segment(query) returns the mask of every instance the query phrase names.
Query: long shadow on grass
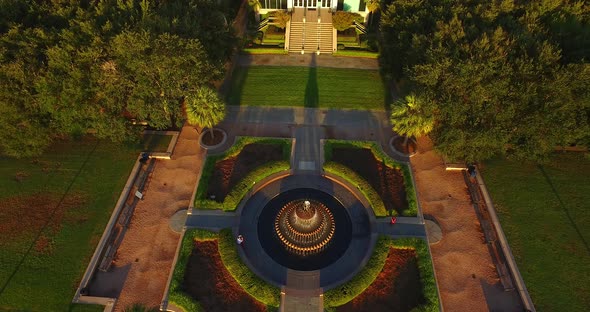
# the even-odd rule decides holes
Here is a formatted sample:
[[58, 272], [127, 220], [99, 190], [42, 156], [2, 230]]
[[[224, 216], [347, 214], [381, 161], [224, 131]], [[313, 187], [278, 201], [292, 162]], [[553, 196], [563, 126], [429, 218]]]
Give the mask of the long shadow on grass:
[[224, 97], [228, 105], [240, 106], [241, 105], [243, 90], [245, 85], [249, 70], [249, 66], [241, 66], [237, 65], [234, 69], [226, 78], [220, 90]]
[[309, 65], [309, 70], [307, 82], [305, 90], [304, 107], [311, 108], [315, 108], [319, 107], [319, 92], [317, 74], [317, 66], [316, 55], [312, 53], [311, 61]]
[[539, 165], [538, 167], [540, 171], [543, 175], [547, 182], [551, 188], [559, 203], [561, 207], [564, 211], [570, 223], [574, 229], [577, 233], [589, 254], [590, 254], [590, 248], [588, 242], [586, 241], [571, 215], [567, 207], [562, 200], [552, 181], [546, 171], [545, 171], [543, 166]]

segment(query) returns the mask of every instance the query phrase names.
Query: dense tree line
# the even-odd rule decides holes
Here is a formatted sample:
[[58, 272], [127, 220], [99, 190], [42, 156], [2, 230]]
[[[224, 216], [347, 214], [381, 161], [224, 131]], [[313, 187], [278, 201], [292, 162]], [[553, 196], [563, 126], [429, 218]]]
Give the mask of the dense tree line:
[[183, 103], [197, 97], [201, 89], [210, 87], [212, 82], [223, 77], [223, 65], [230, 55], [235, 41], [229, 24], [237, 9], [234, 1], [221, 1], [224, 5], [212, 0], [163, 1], [135, 0], [60, 0], [44, 1], [0, 0], [0, 150], [3, 154], [15, 157], [37, 155], [56, 138], [83, 134], [90, 130], [98, 137], [121, 141], [133, 137], [140, 129], [132, 125], [131, 118], [146, 122], [156, 128], [180, 126], [183, 120]]
[[[530, 1], [506, 0], [382, 0], [380, 29], [382, 33], [380, 62], [385, 75], [405, 85], [413, 98], [411, 111], [423, 114], [432, 122], [430, 135], [439, 151], [453, 159], [480, 160], [497, 155], [505, 155], [521, 159], [543, 160], [553, 151], [556, 145], [586, 144], [590, 142], [590, 18], [590, 6], [583, 1], [565, 0]], [[409, 122], [419, 127], [424, 126], [424, 122]], [[407, 105], [404, 100], [395, 103], [399, 105]]]

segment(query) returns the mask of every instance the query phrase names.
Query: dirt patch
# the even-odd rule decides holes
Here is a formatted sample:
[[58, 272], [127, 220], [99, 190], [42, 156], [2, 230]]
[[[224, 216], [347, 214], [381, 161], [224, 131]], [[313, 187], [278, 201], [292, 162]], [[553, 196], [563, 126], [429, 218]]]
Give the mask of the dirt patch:
[[[47, 235], [55, 234], [61, 227], [62, 223], [72, 221], [67, 213], [83, 206], [87, 201], [87, 196], [81, 193], [69, 193], [60, 204], [62, 194], [54, 193], [37, 193], [24, 196], [14, 196], [2, 199], [0, 202], [0, 237], [4, 238], [0, 241], [0, 245], [7, 239], [14, 239], [29, 235], [41, 229], [47, 222], [55, 209], [55, 212], [45, 231]], [[45, 250], [44, 244], [38, 248]]]
[[223, 133], [221, 130], [217, 129], [212, 129], [213, 135], [211, 135], [211, 131], [207, 130], [206, 130], [201, 139], [201, 143], [206, 146], [215, 146], [219, 144], [220, 144], [223, 139]]
[[244, 291], [226, 269], [222, 262], [218, 252], [218, 245], [217, 241], [197, 241], [188, 262], [185, 274], [185, 279], [183, 285], [185, 291], [199, 301], [205, 311], [211, 312], [222, 311], [266, 311], [266, 307], [254, 299]]
[[222, 202], [235, 185], [245, 177], [249, 173], [256, 168], [266, 163], [283, 159], [281, 146], [274, 144], [258, 144], [254, 143], [245, 146], [237, 156], [216, 163], [213, 176], [209, 182], [207, 194], [207, 198], [213, 198], [217, 201]]
[[415, 154], [417, 150], [417, 146], [415, 141], [412, 139], [407, 139], [406, 141], [406, 137], [396, 137], [392, 142], [392, 147], [397, 151], [403, 154], [410, 155]]
[[408, 209], [404, 179], [401, 171], [397, 169], [388, 167], [381, 161], [377, 160], [369, 149], [345, 148], [333, 148], [333, 160], [350, 168], [366, 180], [377, 192], [381, 197], [384, 203], [386, 209], [390, 212], [394, 210], [401, 214], [403, 210]]
[[374, 312], [385, 311], [409, 311], [424, 302], [417, 263], [416, 255], [414, 250], [406, 249], [397, 249], [391, 248], [388, 255], [384, 268], [373, 283], [360, 295], [348, 303], [338, 308], [337, 312], [368, 311]]
[[35, 243], [35, 251], [40, 254], [51, 254], [53, 247], [53, 241], [45, 235], [41, 235], [37, 241]]

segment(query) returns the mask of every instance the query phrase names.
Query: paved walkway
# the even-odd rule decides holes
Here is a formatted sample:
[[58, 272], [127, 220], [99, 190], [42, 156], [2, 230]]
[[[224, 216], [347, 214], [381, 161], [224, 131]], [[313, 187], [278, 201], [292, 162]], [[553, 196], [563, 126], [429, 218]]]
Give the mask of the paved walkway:
[[[379, 110], [360, 111], [354, 110], [324, 109], [298, 107], [294, 108], [228, 106], [225, 120], [217, 126], [227, 131], [228, 137], [227, 143], [209, 153], [215, 153], [223, 151], [230, 147], [237, 136], [279, 137], [308, 136], [308, 144], [319, 144], [317, 140], [324, 139], [366, 140], [379, 142], [386, 154], [399, 161], [408, 162], [409, 158], [396, 153], [391, 148], [389, 142], [392, 137], [398, 135], [392, 131], [387, 112]], [[304, 127], [315, 127], [308, 129], [301, 129]]]
[[296, 66], [309, 67], [309, 64], [312, 64], [312, 58], [315, 58], [315, 67], [348, 68], [359, 69], [378, 70], [379, 68], [378, 60], [369, 58], [341, 57], [323, 54], [318, 56], [314, 54], [291, 54], [287, 55], [240, 55], [237, 60], [237, 66]]

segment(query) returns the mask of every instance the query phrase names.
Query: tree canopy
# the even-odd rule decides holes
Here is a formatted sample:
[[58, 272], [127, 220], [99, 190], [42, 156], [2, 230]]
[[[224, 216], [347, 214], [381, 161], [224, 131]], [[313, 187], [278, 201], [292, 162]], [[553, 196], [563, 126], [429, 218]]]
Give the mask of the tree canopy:
[[391, 79], [403, 80], [418, 97], [424, 99], [423, 111], [434, 118], [434, 126], [431, 135], [437, 149], [450, 158], [477, 161], [501, 154], [521, 159], [544, 160], [559, 145], [589, 142], [590, 130], [590, 35], [590, 7], [579, 1], [564, 0], [520, 2], [509, 0], [490, 1], [438, 0], [427, 1], [398, 0], [385, 3], [380, 26], [382, 34], [381, 47], [381, 61], [383, 73]]
[[14, 157], [38, 155], [55, 139], [92, 132], [98, 137], [119, 141], [134, 138], [139, 129], [133, 126], [131, 120], [146, 121], [149, 126], [160, 129], [182, 125], [183, 120], [182, 101], [187, 96], [223, 77], [223, 63], [230, 57], [235, 41], [229, 24], [236, 10], [209, 0], [170, 1], [160, 2], [144, 0], [56, 1], [28, 1], [6, 0], [0, 2], [0, 126], [0, 153]]

